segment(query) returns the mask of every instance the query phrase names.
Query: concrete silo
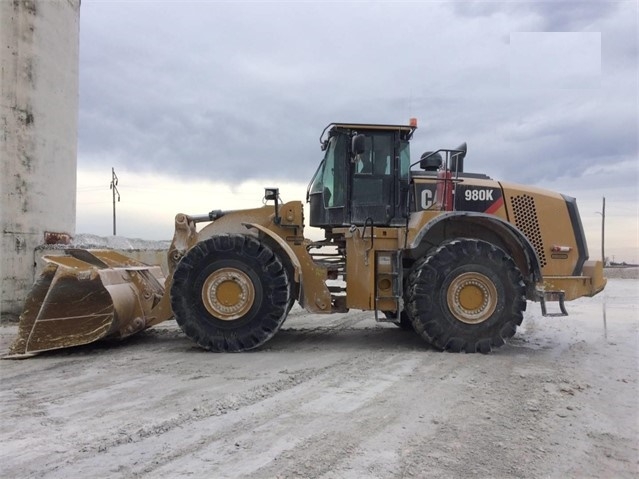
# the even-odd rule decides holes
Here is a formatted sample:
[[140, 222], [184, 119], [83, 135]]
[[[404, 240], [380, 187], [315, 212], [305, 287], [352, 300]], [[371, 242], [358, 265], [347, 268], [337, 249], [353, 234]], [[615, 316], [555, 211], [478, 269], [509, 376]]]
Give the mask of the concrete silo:
[[34, 249], [46, 241], [52, 242], [74, 234], [76, 210], [76, 187], [80, 0], [1, 0], [0, 5], [0, 123], [2, 130], [0, 149], [2, 172], [0, 179], [2, 239], [0, 269], [2, 295], [0, 309], [3, 314], [19, 312], [34, 279]]

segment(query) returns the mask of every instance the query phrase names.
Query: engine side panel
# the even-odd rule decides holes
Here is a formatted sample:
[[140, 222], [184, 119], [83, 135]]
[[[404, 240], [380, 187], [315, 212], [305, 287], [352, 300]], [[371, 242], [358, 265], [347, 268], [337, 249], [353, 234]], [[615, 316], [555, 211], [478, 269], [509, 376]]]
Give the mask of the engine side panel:
[[520, 186], [515, 184], [502, 183], [504, 195], [504, 202], [510, 222], [524, 233], [534, 247], [538, 257], [543, 276], [577, 276], [581, 274], [582, 267], [588, 254], [575, 202], [570, 203], [560, 194], [537, 188]]

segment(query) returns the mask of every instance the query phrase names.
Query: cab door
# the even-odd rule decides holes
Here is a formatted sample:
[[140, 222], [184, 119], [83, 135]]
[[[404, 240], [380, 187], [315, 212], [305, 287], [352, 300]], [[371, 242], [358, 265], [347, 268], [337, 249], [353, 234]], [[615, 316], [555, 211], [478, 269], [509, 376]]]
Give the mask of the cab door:
[[351, 163], [351, 202], [350, 214], [351, 224], [358, 225], [370, 224], [377, 225], [389, 225], [395, 214], [395, 207], [394, 194], [396, 187], [396, 162], [394, 149], [395, 141], [395, 135], [391, 132], [364, 132], [365, 138], [364, 152], [356, 155]]

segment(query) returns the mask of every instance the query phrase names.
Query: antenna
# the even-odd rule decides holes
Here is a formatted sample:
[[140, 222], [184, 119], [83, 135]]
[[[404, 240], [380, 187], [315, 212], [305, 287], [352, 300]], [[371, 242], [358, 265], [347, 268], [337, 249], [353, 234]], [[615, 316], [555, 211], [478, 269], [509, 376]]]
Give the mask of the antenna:
[[120, 202], [120, 194], [117, 188], [118, 178], [112, 166], [112, 179], [110, 185], [110, 189], [112, 190], [113, 204], [113, 236], [116, 236], [116, 193], [117, 195], [117, 201]]

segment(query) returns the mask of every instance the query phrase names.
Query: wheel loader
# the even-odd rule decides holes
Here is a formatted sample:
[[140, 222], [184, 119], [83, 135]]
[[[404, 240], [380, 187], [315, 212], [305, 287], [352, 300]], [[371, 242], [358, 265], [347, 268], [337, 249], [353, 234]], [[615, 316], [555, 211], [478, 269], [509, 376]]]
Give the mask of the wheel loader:
[[[371, 311], [377, 321], [388, 321], [414, 331], [437, 350], [489, 353], [514, 335], [529, 301], [539, 302], [544, 316], [566, 315], [565, 302], [600, 292], [606, 285], [601, 261], [588, 261], [588, 250], [575, 199], [542, 189], [493, 180], [485, 174], [465, 171], [466, 145], [423, 153], [418, 160], [411, 158], [409, 147], [417, 122], [405, 125], [331, 123], [319, 136], [324, 156], [307, 188], [308, 224], [324, 231], [324, 238], [316, 242], [306, 238], [303, 202], [281, 202], [278, 188], [265, 188], [265, 204], [256, 209], [176, 215], [174, 237], [168, 252], [168, 273], [166, 279], [158, 266], [147, 266], [110, 250], [67, 250], [63, 256], [46, 256], [47, 265], [28, 296], [10, 357], [21, 357], [44, 351], [89, 343], [104, 338], [124, 338], [173, 317], [187, 336], [204, 349], [219, 352], [237, 352], [260, 347], [278, 332], [295, 301], [312, 314], [345, 313], [351, 309]], [[546, 308], [553, 301], [553, 313]]]

